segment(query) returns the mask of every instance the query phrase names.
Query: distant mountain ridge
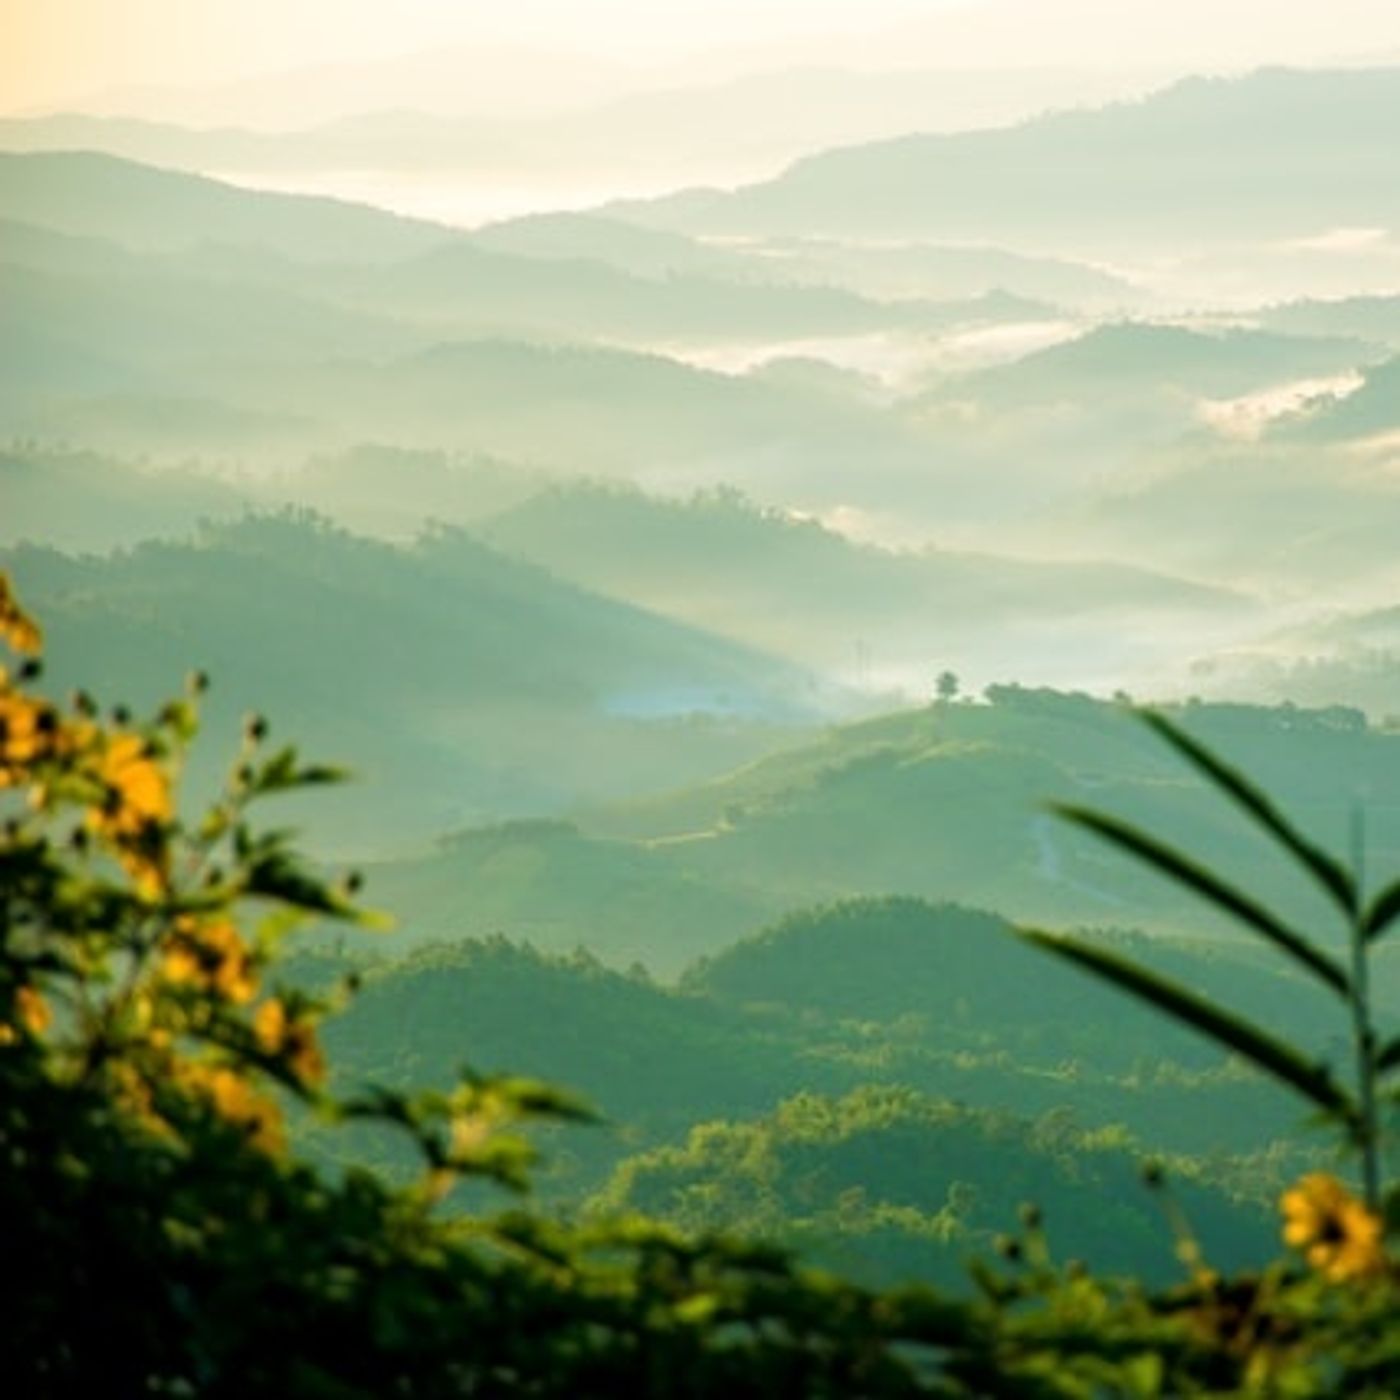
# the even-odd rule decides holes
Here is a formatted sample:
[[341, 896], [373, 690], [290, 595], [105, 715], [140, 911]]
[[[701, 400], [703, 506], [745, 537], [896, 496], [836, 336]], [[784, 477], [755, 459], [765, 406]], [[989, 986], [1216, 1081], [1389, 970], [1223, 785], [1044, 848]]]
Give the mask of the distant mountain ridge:
[[139, 250], [169, 251], [207, 242], [259, 245], [294, 258], [322, 261], [338, 257], [360, 262], [411, 256], [455, 237], [449, 228], [326, 197], [249, 192], [218, 181], [93, 152], [71, 151], [32, 154], [0, 152], [0, 210], [6, 220], [39, 225], [64, 233], [103, 237]]
[[1166, 246], [1183, 237], [1232, 239], [1261, 234], [1302, 237], [1338, 227], [1395, 226], [1400, 208], [1400, 68], [1337, 71], [1265, 70], [1237, 79], [1190, 79], [1149, 98], [1088, 111], [1055, 114], [998, 130], [940, 135], [915, 135], [823, 153], [800, 161], [773, 180], [727, 193], [698, 190], [651, 202], [619, 202], [613, 211], [631, 220], [691, 231], [997, 239], [1010, 230], [1032, 228], [1042, 245], [1056, 247]]

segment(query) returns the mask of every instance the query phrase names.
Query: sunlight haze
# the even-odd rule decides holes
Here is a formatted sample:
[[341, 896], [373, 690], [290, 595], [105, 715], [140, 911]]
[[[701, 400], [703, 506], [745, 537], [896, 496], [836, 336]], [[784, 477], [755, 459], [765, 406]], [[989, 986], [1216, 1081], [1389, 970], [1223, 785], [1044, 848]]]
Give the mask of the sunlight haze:
[[[674, 80], [687, 69], [715, 74], [798, 63], [939, 67], [1056, 65], [1149, 69], [1359, 60], [1400, 50], [1400, 9], [1388, 0], [1340, 0], [1327, 6], [1285, 7], [1263, 0], [1190, 1], [1168, 7], [1142, 0], [686, 0], [643, 3], [639, 0], [521, 0], [508, 6], [463, 6], [438, 0], [403, 0], [390, 8], [374, 0], [6, 0], [0, 9], [5, 37], [0, 102], [6, 110], [47, 108], [79, 100], [138, 115], [170, 104], [166, 91], [305, 69], [364, 64], [451, 44], [508, 53], [507, 73], [489, 73], [491, 93], [557, 78], [557, 58], [567, 52], [615, 65], [612, 86], [618, 92], [644, 84], [659, 68]], [[475, 107], [468, 58], [460, 100], [464, 111]], [[578, 88], [599, 96], [610, 87], [595, 76]], [[238, 116], [253, 125], [268, 119], [253, 104]], [[556, 62], [535, 66], [531, 53], [552, 54]]]

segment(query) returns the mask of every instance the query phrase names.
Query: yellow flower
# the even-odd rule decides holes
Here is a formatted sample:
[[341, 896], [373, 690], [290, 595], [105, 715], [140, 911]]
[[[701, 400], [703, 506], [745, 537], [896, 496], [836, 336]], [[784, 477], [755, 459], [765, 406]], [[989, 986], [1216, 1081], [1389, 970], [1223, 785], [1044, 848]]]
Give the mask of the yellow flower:
[[0, 571], [0, 638], [16, 651], [24, 653], [38, 653], [42, 648], [42, 634], [36, 623], [23, 611], [14, 595], [8, 576]]
[[115, 839], [139, 838], [154, 824], [169, 822], [173, 813], [167, 777], [150, 753], [148, 743], [136, 734], [117, 734], [107, 745], [100, 762], [97, 775], [106, 789], [107, 797], [103, 805], [90, 813], [90, 822], [103, 834]]
[[1374, 1275], [1385, 1268], [1382, 1221], [1334, 1177], [1325, 1173], [1310, 1173], [1282, 1196], [1279, 1204], [1284, 1217], [1283, 1238], [1287, 1245], [1303, 1250], [1310, 1266], [1336, 1282]]
[[51, 1023], [52, 1013], [43, 996], [31, 985], [23, 985], [16, 991], [15, 1004], [17, 1017], [30, 1033], [37, 1036], [43, 1033]]
[[94, 774], [105, 792], [101, 804], [90, 807], [86, 818], [89, 828], [114, 845], [119, 860], [143, 893], [156, 898], [168, 885], [169, 852], [166, 837], [173, 810], [168, 779], [143, 738], [132, 734], [118, 734], [109, 739], [100, 753]]
[[255, 961], [233, 924], [225, 920], [201, 923], [189, 916], [181, 916], [167, 940], [164, 952], [163, 973], [171, 983], [191, 985], [235, 1004], [246, 1004], [256, 995], [258, 982]]
[[274, 1102], [258, 1093], [239, 1072], [229, 1067], [189, 1064], [182, 1067], [181, 1076], [187, 1089], [206, 1102], [215, 1114], [229, 1124], [243, 1130], [252, 1145], [269, 1154], [279, 1153], [286, 1141], [279, 1109]]
[[118, 1059], [111, 1062], [106, 1069], [114, 1100], [125, 1113], [149, 1132], [168, 1139], [173, 1134], [170, 1125], [155, 1111], [153, 1094], [149, 1084], [135, 1066], [127, 1061]]
[[0, 690], [0, 788], [19, 785], [28, 779], [28, 770], [35, 764], [53, 756], [56, 750], [59, 730], [56, 716], [51, 706], [40, 700], [34, 700], [13, 691]]
[[254, 1016], [253, 1027], [260, 1046], [269, 1054], [282, 1056], [295, 1075], [305, 1084], [319, 1083], [325, 1078], [326, 1067], [323, 1053], [316, 1037], [315, 1026], [308, 1017], [290, 1017], [284, 1004], [279, 998], [272, 998], [263, 1004]]
[[[26, 984], [16, 988], [13, 1006], [14, 1021], [32, 1036], [41, 1036], [51, 1023], [52, 1012], [43, 996], [32, 986]], [[18, 1040], [18, 1035], [14, 1024], [0, 1023], [0, 1045], [12, 1045]]]

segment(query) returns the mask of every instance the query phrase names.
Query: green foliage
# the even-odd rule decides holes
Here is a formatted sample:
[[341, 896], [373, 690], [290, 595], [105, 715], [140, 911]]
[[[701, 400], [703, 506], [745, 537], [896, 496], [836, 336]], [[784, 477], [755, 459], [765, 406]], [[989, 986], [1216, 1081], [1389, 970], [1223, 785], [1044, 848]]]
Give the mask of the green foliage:
[[[1123, 1129], [1084, 1130], [1062, 1109], [1049, 1109], [1036, 1120], [935, 1099], [907, 1088], [868, 1085], [836, 1098], [807, 1093], [788, 1099], [761, 1120], [700, 1122], [680, 1144], [662, 1146], [624, 1160], [592, 1204], [596, 1211], [628, 1206], [692, 1230], [716, 1229], [783, 1240], [822, 1262], [870, 1281], [931, 1280], [959, 1292], [969, 1287], [963, 1263], [969, 1255], [989, 1253], [1024, 1201], [1036, 1201], [1062, 1254], [1080, 1258], [1096, 1269], [1167, 1281], [1173, 1271], [1169, 1222], [1140, 1181], [1140, 1151]], [[1232, 1201], [1192, 1163], [1177, 1163], [1178, 1195], [1214, 1259], [1238, 1267], [1268, 1258], [1271, 1233], [1262, 1204]]]
[[1305, 876], [1319, 886], [1342, 916], [1351, 957], [1347, 972], [1308, 939], [1289, 928], [1266, 907], [1228, 886], [1203, 865], [1119, 820], [1079, 808], [1060, 807], [1061, 815], [1140, 859], [1206, 901], [1215, 904], [1303, 966], [1343, 1000], [1348, 1011], [1356, 1077], [1351, 1089], [1338, 1086], [1329, 1067], [1310, 1063], [1306, 1052], [1234, 1013], [1220, 1009], [1159, 974], [1082, 941], [1028, 930], [1023, 935], [1035, 944], [1080, 965], [1239, 1054], [1296, 1091], [1341, 1126], [1360, 1153], [1366, 1204], [1372, 1212], [1379, 1210], [1383, 1117], [1380, 1082], [1393, 1066], [1377, 1036], [1370, 984], [1370, 945], [1390, 924], [1397, 898], [1392, 886], [1368, 902], [1363, 885], [1363, 830], [1359, 808], [1353, 819], [1353, 866], [1348, 866], [1301, 833], [1254, 783], [1164, 716], [1147, 712], [1143, 720], [1204, 775], [1232, 803], [1256, 824]]
[[[929, 1043], [1006, 1050], [1020, 1061], [1049, 1067], [1075, 1057], [1097, 1071], [1124, 1073], [1145, 1057], [1201, 1067], [1217, 1062], [1207, 1047], [1132, 1003], [1087, 983], [1073, 972], [1046, 965], [1008, 936], [1010, 924], [992, 914], [955, 905], [894, 897], [846, 901], [794, 914], [696, 965], [687, 972], [682, 985], [739, 1004], [776, 1004], [849, 1020], [888, 1023], [914, 1017], [926, 1024]], [[1286, 1021], [1319, 1040], [1330, 1027], [1297, 976], [1263, 964], [1251, 949], [1098, 930], [1096, 942], [1131, 957], [1151, 949], [1173, 975], [1204, 996], [1231, 992], [1261, 1017]]]
[[[1178, 1244], [1190, 1281], [1164, 1292], [1095, 1278], [1052, 1259], [1037, 1210], [1003, 1249], [1007, 1267], [975, 1266], [976, 1297], [961, 1303], [911, 1287], [878, 1292], [796, 1269], [783, 1251], [708, 1235], [690, 1238], [638, 1217], [570, 1228], [528, 1209], [443, 1219], [434, 1207], [460, 1178], [523, 1187], [531, 1155], [514, 1124], [583, 1117], [578, 1103], [533, 1079], [466, 1073], [446, 1091], [328, 1090], [317, 1028], [332, 999], [275, 979], [278, 943], [306, 915], [360, 919], [349, 882], [330, 884], [300, 860], [285, 835], [259, 829], [252, 814], [267, 799], [334, 776], [284, 750], [264, 755], [265, 724], [251, 721], [228, 782], [199, 820], [182, 817], [174, 793], [204, 681], [142, 725], [123, 713], [102, 721], [86, 694], [61, 707], [33, 690], [33, 666], [0, 677], [0, 777], [9, 814], [0, 845], [0, 1214], [15, 1274], [0, 1351], [5, 1376], [20, 1393], [341, 1396], [591, 1395], [1036, 1396], [1384, 1393], [1396, 1384], [1395, 1273], [1379, 1249], [1379, 1221], [1329, 1178], [1307, 1177], [1284, 1201], [1292, 1241], [1307, 1248], [1310, 1267], [1223, 1278], [1205, 1266], [1189, 1235]], [[779, 1111], [777, 1135], [714, 1129], [697, 1146], [763, 1165], [791, 1148], [854, 1148], [855, 1161], [891, 1158], [906, 1127], [945, 1128], [966, 1121], [965, 1111], [879, 1090], [833, 1104], [803, 1099]], [[335, 1122], [366, 1120], [403, 1133], [421, 1155], [419, 1179], [398, 1189], [363, 1171], [322, 1174], [285, 1151], [281, 1119], [286, 1102]], [[36, 650], [41, 634], [5, 586], [0, 588], [0, 637], [22, 652]], [[1004, 1130], [976, 1118], [970, 1141]], [[950, 1188], [945, 1204], [956, 1216], [969, 1197]], [[858, 1218], [867, 1207], [847, 1195], [837, 1207]]]
[[[202, 680], [148, 725], [99, 721], [86, 695], [65, 710], [28, 690], [29, 668], [0, 680], [0, 782], [17, 798], [0, 846], [0, 1217], [24, 1277], [8, 1311], [0, 1362], [23, 1394], [140, 1393], [325, 1395], [609, 1394], [627, 1377], [644, 1393], [708, 1393], [793, 1387], [835, 1394], [872, 1383], [897, 1393], [918, 1389], [920, 1371], [891, 1346], [968, 1331], [955, 1310], [929, 1307], [907, 1317], [854, 1288], [797, 1276], [781, 1255], [720, 1243], [690, 1245], [643, 1224], [581, 1235], [521, 1214], [441, 1223], [432, 1207], [459, 1177], [524, 1186], [531, 1151], [509, 1128], [519, 1120], [581, 1117], [575, 1102], [534, 1080], [467, 1073], [445, 1093], [369, 1087], [345, 1096], [327, 1091], [316, 1027], [327, 1000], [270, 982], [277, 944], [302, 915], [361, 917], [348, 897], [301, 864], [284, 836], [255, 829], [249, 811], [272, 795], [331, 776], [283, 752], [262, 756], [263, 723], [254, 721], [223, 792], [199, 821], [182, 821], [172, 795]], [[327, 1178], [284, 1153], [281, 1106], [288, 1097], [331, 1121], [370, 1121], [401, 1131], [421, 1154], [420, 1180], [397, 1190], [360, 1171]], [[33, 650], [40, 634], [5, 588], [0, 588], [0, 637]]]

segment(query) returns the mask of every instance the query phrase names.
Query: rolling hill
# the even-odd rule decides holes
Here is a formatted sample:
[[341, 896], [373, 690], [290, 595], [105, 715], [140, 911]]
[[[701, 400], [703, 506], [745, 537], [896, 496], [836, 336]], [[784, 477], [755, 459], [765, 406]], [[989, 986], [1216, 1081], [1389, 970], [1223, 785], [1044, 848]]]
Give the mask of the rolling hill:
[[[1140, 928], [1157, 935], [1238, 940], [1241, 934], [1172, 885], [1051, 817], [1049, 801], [1078, 802], [1118, 814], [1208, 858], [1236, 881], [1317, 931], [1336, 928], [1325, 904], [1227, 804], [1208, 791], [1119, 706], [1081, 696], [1003, 686], [989, 690], [989, 703], [945, 703], [831, 729], [813, 742], [791, 744], [720, 778], [667, 793], [578, 811], [570, 824], [469, 831], [426, 856], [377, 868], [376, 885], [392, 892], [407, 929], [436, 937], [496, 930], [566, 952], [582, 942], [621, 966], [637, 959], [667, 977], [700, 954], [713, 954], [782, 913], [855, 897], [909, 896], [968, 904], [1038, 923]], [[1400, 737], [1368, 726], [1358, 711], [1193, 704], [1178, 712], [1187, 727], [1260, 779], [1308, 832], [1338, 849], [1348, 839], [1354, 790], [1367, 792], [1369, 859], [1382, 871], [1400, 866]], [[1400, 1005], [1400, 963], [1383, 955], [1379, 973], [1388, 1000]], [[669, 901], [678, 914], [657, 913]]]
[[820, 668], [849, 670], [856, 638], [881, 669], [906, 674], [928, 671], [938, 655], [984, 672], [1009, 664], [1038, 631], [1059, 628], [1061, 637], [1099, 627], [1101, 646], [1112, 649], [1113, 619], [1219, 621], [1248, 609], [1241, 597], [1126, 566], [1092, 562], [1047, 562], [938, 550], [900, 552], [854, 542], [813, 521], [757, 507], [732, 490], [701, 493], [686, 501], [659, 499], [621, 485], [559, 484], [474, 527], [489, 542], [586, 586]]
[[771, 727], [808, 721], [818, 697], [804, 673], [755, 652], [578, 589], [447, 529], [406, 546], [371, 543], [297, 512], [208, 526], [196, 540], [145, 544], [107, 558], [74, 558], [34, 547], [5, 551], [0, 560], [48, 628], [48, 663], [56, 685], [101, 685], [103, 699], [145, 707], [177, 690], [186, 667], [200, 665], [215, 677], [209, 726], [232, 737], [241, 713], [255, 709], [274, 716], [280, 733], [312, 738], [318, 752], [362, 770], [365, 781], [327, 807], [335, 834], [401, 847], [476, 816], [548, 811], [588, 793], [644, 789], [708, 766], [713, 770], [772, 743]]
[[311, 196], [248, 192], [215, 180], [86, 151], [28, 153], [0, 152], [0, 206], [7, 220], [36, 225], [64, 233], [108, 239], [142, 251], [183, 250], [203, 244], [249, 245], [310, 262], [389, 260], [425, 251], [454, 237], [452, 230], [347, 202]]
[[1265, 70], [1237, 79], [1190, 79], [1146, 99], [1085, 112], [1061, 112], [997, 130], [902, 138], [832, 151], [799, 161], [776, 179], [728, 194], [698, 190], [648, 204], [621, 203], [613, 211], [626, 218], [690, 232], [932, 238], [946, 242], [1007, 240], [1030, 230], [1041, 247], [1088, 252], [1171, 247], [1182, 237], [1230, 242], [1248, 236], [1303, 237], [1339, 227], [1392, 227], [1400, 215], [1400, 160], [1389, 134], [1400, 122], [1400, 69], [1338, 71]]

